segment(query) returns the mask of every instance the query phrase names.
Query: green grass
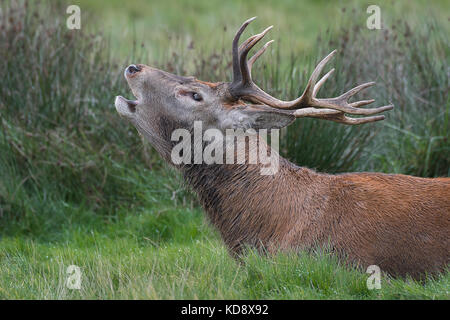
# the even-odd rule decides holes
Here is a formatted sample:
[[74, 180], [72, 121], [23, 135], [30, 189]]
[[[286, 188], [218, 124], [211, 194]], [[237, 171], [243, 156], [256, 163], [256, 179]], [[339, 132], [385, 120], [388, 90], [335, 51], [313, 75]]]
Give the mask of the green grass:
[[[202, 214], [199, 209], [190, 210], [169, 206], [134, 214], [125, 213], [112, 223], [93, 221], [89, 225], [91, 229], [74, 225], [64, 229], [64, 234], [59, 241], [39, 241], [17, 236], [2, 239], [0, 257], [0, 297], [6, 299], [213, 299], [449, 299], [450, 276], [422, 284], [411, 280], [396, 280], [383, 276], [380, 290], [368, 290], [366, 285], [367, 275], [357, 271], [344, 268], [333, 257], [319, 253], [311, 256], [306, 254], [280, 254], [275, 257], [263, 257], [251, 251], [239, 263], [231, 258], [217, 236], [203, 222]], [[65, 285], [68, 275], [65, 270], [72, 264], [80, 266], [82, 274], [81, 290], [70, 290]]]
[[[336, 47], [342, 54], [332, 62], [338, 71], [321, 90], [322, 95], [334, 95], [358, 83], [374, 79], [380, 84], [368, 93], [382, 103], [394, 102], [396, 108], [383, 123], [352, 128], [315, 120], [300, 121], [288, 129], [282, 142], [283, 153], [298, 164], [333, 172], [370, 170], [413, 174], [421, 176], [448, 176], [450, 164], [448, 77], [448, 2], [438, 0], [430, 9], [427, 2], [381, 1], [380, 6], [389, 26], [382, 32], [364, 30], [365, 5], [358, 2], [287, 1], [275, 4], [265, 1], [231, 2], [203, 1], [129, 2], [119, 10], [119, 1], [79, 1], [82, 11], [82, 31], [68, 31], [65, 27], [65, 5], [44, 0], [36, 17], [32, 8], [25, 11], [21, 4], [12, 13], [3, 2], [0, 17], [0, 70], [7, 70], [0, 79], [0, 299], [127, 299], [400, 299], [449, 299], [450, 273], [420, 283], [407, 279], [393, 279], [383, 275], [381, 290], [367, 290], [367, 274], [341, 265], [325, 252], [292, 254], [287, 252], [270, 258], [250, 251], [239, 262], [231, 258], [217, 233], [207, 223], [195, 197], [183, 185], [178, 174], [165, 166], [151, 147], [140, 139], [135, 130], [118, 116], [113, 107], [114, 95], [131, 95], [122, 77], [123, 66], [137, 60], [182, 74], [193, 74], [202, 80], [221, 81], [229, 79], [230, 42], [235, 29], [245, 19], [256, 14], [260, 17], [249, 30], [254, 33], [268, 24], [276, 24], [273, 36], [279, 42], [255, 66], [255, 79], [270, 92], [284, 99], [295, 97], [318, 59]], [[67, 266], [77, 264], [82, 272], [82, 290], [70, 290], [65, 286]], [[434, 13], [435, 19], [421, 17], [424, 10]]]

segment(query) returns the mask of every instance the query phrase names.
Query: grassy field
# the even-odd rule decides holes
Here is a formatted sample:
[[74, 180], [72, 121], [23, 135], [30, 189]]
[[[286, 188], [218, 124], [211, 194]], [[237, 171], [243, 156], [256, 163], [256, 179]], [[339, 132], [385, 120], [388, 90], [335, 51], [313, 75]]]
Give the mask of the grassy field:
[[[140, 1], [123, 3], [118, 1], [75, 1], [82, 9], [82, 30], [70, 31], [65, 28], [65, 5], [54, 2], [29, 2], [27, 10], [22, 2], [1, 3], [0, 25], [0, 69], [5, 71], [0, 78], [0, 299], [398, 299], [450, 299], [450, 276], [449, 272], [421, 283], [408, 279], [393, 279], [383, 274], [380, 290], [369, 290], [366, 285], [368, 274], [345, 267], [325, 252], [280, 254], [274, 257], [264, 257], [250, 250], [239, 262], [230, 257], [215, 230], [207, 223], [194, 195], [185, 188], [178, 174], [164, 165], [158, 156], [114, 110], [113, 103], [115, 95], [130, 95], [122, 76], [123, 67], [137, 60], [174, 72], [192, 74], [203, 80], [229, 80], [230, 44], [235, 29], [248, 17], [256, 15], [260, 18], [251, 26], [249, 34], [271, 24], [277, 26], [272, 35], [277, 43], [255, 67], [255, 78], [267, 90], [282, 98], [295, 97], [319, 58], [338, 47], [340, 54], [333, 62], [338, 71], [322, 90], [324, 95], [333, 95], [357, 83], [375, 79], [379, 85], [368, 93], [381, 104], [392, 101], [396, 107], [384, 122], [360, 127], [347, 127], [310, 119], [295, 124], [286, 131], [282, 143], [282, 153], [298, 164], [329, 172], [366, 171], [397, 172], [429, 177], [450, 175], [449, 30], [449, 2], [403, 1], [379, 1], [386, 27], [379, 32], [365, 29], [366, 4], [359, 1], [265, 1], [201, 1]], [[66, 268], [72, 264], [82, 268], [81, 290], [68, 290]]]

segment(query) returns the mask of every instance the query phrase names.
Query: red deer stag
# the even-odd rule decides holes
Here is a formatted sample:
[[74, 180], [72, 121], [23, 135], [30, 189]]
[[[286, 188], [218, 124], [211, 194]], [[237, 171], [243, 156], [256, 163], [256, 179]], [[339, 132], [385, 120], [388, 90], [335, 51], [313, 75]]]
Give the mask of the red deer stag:
[[[395, 276], [410, 275], [414, 277], [445, 270], [449, 261], [450, 202], [450, 178], [424, 178], [395, 174], [370, 173], [324, 174], [296, 165], [280, 157], [278, 171], [272, 175], [262, 175], [260, 171], [262, 164], [246, 162], [238, 164], [174, 164], [171, 158], [171, 150], [175, 146], [171, 136], [175, 129], [185, 129], [193, 133], [194, 121], [201, 121], [203, 129], [215, 128], [223, 132], [228, 129], [271, 129], [285, 127], [300, 117], [312, 117], [352, 125], [368, 123], [385, 119], [383, 115], [373, 115], [392, 109], [392, 105], [375, 108], [359, 108], [375, 101], [367, 100], [349, 103], [349, 98], [375, 83], [362, 84], [335, 98], [317, 98], [317, 92], [334, 70], [329, 71], [319, 81], [319, 76], [326, 63], [334, 56], [335, 50], [321, 61], [314, 70], [302, 95], [293, 101], [281, 101], [266, 93], [252, 81], [251, 72], [253, 63], [264, 52], [271, 41], [266, 44], [251, 58], [247, 59], [248, 53], [264, 36], [271, 27], [239, 44], [240, 36], [253, 18], [246, 21], [238, 31], [232, 43], [233, 79], [231, 83], [211, 83], [171, 74], [142, 64], [131, 65], [125, 69], [125, 77], [137, 101], [128, 100], [118, 95], [114, 104], [119, 114], [129, 120], [145, 138], [149, 140], [162, 157], [179, 169], [187, 182], [198, 195], [210, 222], [219, 230], [224, 241], [232, 253], [238, 254], [246, 244], [270, 253], [279, 250], [305, 250], [319, 246], [328, 246], [340, 257], [361, 266], [377, 265], [383, 270]], [[249, 152], [244, 143], [244, 150], [237, 148], [235, 154]], [[365, 115], [366, 117], [353, 118], [346, 115]]]

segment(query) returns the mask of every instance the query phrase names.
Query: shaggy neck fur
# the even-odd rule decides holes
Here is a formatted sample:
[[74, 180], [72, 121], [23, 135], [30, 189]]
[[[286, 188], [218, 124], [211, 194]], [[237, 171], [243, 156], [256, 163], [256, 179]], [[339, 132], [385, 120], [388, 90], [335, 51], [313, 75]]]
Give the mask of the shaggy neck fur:
[[[219, 230], [224, 241], [233, 253], [239, 253], [244, 245], [260, 248], [270, 251], [282, 247], [286, 248], [291, 247], [293, 241], [297, 243], [302, 238], [302, 243], [307, 246], [323, 239], [327, 230], [308, 230], [309, 225], [315, 221], [314, 215], [322, 210], [327, 201], [326, 197], [314, 195], [326, 194], [323, 189], [328, 185], [321, 182], [330, 180], [330, 176], [319, 174], [311, 170], [299, 167], [279, 156], [279, 171], [273, 175], [261, 175], [261, 164], [249, 164], [247, 155], [245, 164], [217, 164], [209, 165], [203, 164], [184, 166], [182, 171], [186, 181], [198, 195], [201, 203], [211, 223]], [[245, 150], [236, 150], [237, 153], [248, 151], [248, 143]], [[304, 206], [317, 210], [304, 211]]]

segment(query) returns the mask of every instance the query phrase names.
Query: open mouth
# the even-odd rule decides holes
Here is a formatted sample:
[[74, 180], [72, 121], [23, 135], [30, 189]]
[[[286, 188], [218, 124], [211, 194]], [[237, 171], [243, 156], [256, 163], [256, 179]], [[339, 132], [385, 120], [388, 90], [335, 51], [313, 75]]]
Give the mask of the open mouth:
[[138, 101], [136, 100], [130, 100], [125, 98], [121, 96], [117, 96], [115, 100], [115, 106], [120, 115], [130, 115], [136, 112], [136, 106], [138, 105]]

